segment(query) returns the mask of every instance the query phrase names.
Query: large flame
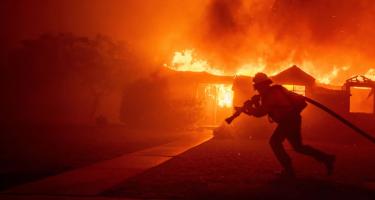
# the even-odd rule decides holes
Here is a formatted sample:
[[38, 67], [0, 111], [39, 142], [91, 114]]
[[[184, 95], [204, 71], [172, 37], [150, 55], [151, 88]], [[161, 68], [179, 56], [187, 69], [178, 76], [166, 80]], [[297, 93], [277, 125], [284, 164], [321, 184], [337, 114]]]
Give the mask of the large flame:
[[229, 84], [208, 84], [205, 88], [205, 92], [207, 97], [209, 97], [214, 100], [215, 100], [216, 103], [215, 104], [222, 108], [231, 108], [233, 103], [233, 98], [234, 92], [233, 94], [232, 86]]
[[[286, 62], [282, 64], [279, 68], [270, 70], [267, 68], [267, 64], [265, 63], [263, 58], [259, 58], [254, 62], [250, 62], [245, 64], [238, 67], [234, 67], [235, 71], [233, 72], [223, 71], [224, 67], [215, 67], [211, 66], [209, 62], [203, 59], [197, 58], [195, 57], [196, 55], [193, 49], [188, 49], [181, 51], [177, 51], [175, 52], [170, 65], [164, 65], [172, 70], [181, 71], [204, 72], [216, 75], [225, 75], [232, 76], [237, 75], [252, 76], [259, 72], [263, 72], [267, 73], [272, 76], [277, 74], [291, 66], [297, 63], [290, 62]], [[321, 73], [315, 65], [310, 61], [305, 60], [298, 64], [301, 69], [315, 77], [318, 83], [327, 84], [334, 84], [339, 85], [344, 83], [333, 82], [333, 80], [339, 76], [343, 72], [347, 72], [351, 67], [346, 65], [344, 66], [332, 66], [330, 73]], [[375, 80], [375, 69], [370, 68], [365, 75], [369, 78]], [[353, 76], [356, 74], [352, 74]]]
[[217, 98], [217, 102], [220, 107], [232, 107], [233, 99], [233, 93], [231, 85], [218, 84], [217, 86], [218, 92]]
[[170, 49], [175, 49], [188, 46], [197, 50], [196, 52], [190, 49], [175, 53], [173, 64], [169, 67], [182, 71], [203, 71], [219, 75], [242, 75], [253, 76], [256, 72], [261, 71], [270, 75], [274, 75], [291, 66], [296, 65], [317, 79], [318, 83], [338, 86], [343, 84], [349, 78], [356, 75], [363, 75], [375, 80], [374, 69], [375, 45], [375, 25], [375, 18], [373, 14], [375, 10], [375, 3], [371, 0], [316, 0], [312, 1], [296, 0], [267, 0], [257, 1], [235, 0], [208, 0], [199, 5], [205, 8], [186, 36], [176, 42]]
[[207, 61], [199, 59], [194, 58], [194, 50], [190, 49], [188, 49], [181, 52], [175, 52], [172, 61], [170, 68], [177, 71], [182, 71], [203, 72], [207, 72], [216, 75], [224, 75], [223, 71], [210, 66]]

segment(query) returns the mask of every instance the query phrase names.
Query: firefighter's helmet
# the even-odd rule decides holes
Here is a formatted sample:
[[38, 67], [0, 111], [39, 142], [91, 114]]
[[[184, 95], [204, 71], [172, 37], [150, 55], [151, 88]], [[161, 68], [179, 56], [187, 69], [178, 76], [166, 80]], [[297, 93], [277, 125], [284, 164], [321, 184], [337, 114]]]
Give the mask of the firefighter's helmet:
[[258, 73], [254, 76], [253, 81], [254, 86], [261, 84], [267, 84], [269, 85], [273, 83], [273, 81], [264, 73], [258, 72], [260, 73]]

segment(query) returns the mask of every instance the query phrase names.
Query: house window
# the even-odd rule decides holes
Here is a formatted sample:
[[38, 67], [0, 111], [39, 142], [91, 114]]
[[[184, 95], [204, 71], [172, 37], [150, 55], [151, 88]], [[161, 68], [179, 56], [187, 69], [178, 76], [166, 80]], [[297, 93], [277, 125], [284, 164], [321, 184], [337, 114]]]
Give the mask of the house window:
[[284, 87], [290, 91], [292, 91], [298, 94], [300, 94], [304, 96], [305, 96], [306, 92], [305, 93], [306, 88], [305, 90], [306, 87], [302, 85], [294, 85], [286, 84], [282, 86]]
[[364, 87], [350, 87], [350, 94], [351, 92], [350, 101], [350, 112], [353, 113], [373, 113], [374, 109], [374, 95], [372, 92], [372, 88]]

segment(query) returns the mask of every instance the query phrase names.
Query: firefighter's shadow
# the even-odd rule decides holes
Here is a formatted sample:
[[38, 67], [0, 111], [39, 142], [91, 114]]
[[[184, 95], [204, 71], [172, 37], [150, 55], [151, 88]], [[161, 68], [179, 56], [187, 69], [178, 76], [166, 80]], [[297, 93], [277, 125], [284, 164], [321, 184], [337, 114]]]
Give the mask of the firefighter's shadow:
[[367, 189], [361, 186], [342, 183], [327, 180], [311, 178], [300, 178], [296, 179], [290, 180], [284, 179], [276, 179], [272, 180], [256, 189], [259, 195], [267, 198], [273, 199], [278, 197], [282, 197], [286, 199], [367, 199], [375, 199], [375, 191]]

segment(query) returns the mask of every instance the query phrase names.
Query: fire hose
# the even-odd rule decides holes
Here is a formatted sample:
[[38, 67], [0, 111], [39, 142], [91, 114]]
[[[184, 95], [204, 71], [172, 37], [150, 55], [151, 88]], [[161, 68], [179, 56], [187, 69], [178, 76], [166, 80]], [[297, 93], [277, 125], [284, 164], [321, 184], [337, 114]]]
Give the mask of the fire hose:
[[[306, 97], [304, 97], [306, 101], [326, 112], [347, 126], [352, 129], [357, 133], [364, 137], [370, 141], [375, 144], [375, 137], [374, 137], [360, 128], [349, 121], [335, 112], [324, 105], [310, 98]], [[228, 118], [224, 120], [229, 124], [243, 112], [246, 110], [246, 107], [254, 105], [256, 101], [252, 99], [246, 102], [245, 103], [243, 107], [237, 107], [236, 111], [232, 116], [228, 117]]]
[[306, 97], [305, 96], [305, 100], [315, 106], [326, 112], [338, 120], [352, 129], [359, 134], [367, 139], [373, 143], [375, 143], [375, 137], [367, 133], [363, 130], [349, 121], [338, 114], [322, 104], [310, 98]]

